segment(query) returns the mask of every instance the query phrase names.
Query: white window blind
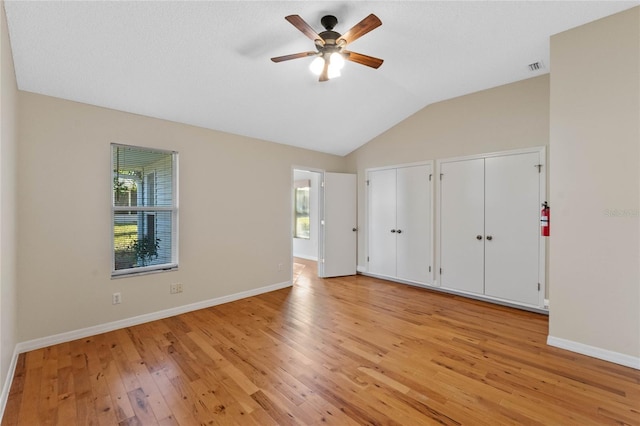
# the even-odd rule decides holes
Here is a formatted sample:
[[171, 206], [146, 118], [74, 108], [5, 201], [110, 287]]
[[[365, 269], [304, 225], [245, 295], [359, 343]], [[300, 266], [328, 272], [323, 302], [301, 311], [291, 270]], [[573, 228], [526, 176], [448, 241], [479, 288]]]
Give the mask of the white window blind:
[[112, 193], [113, 251], [112, 276], [164, 269], [177, 268], [177, 225], [178, 221], [177, 184], [177, 152], [114, 144], [112, 144]]

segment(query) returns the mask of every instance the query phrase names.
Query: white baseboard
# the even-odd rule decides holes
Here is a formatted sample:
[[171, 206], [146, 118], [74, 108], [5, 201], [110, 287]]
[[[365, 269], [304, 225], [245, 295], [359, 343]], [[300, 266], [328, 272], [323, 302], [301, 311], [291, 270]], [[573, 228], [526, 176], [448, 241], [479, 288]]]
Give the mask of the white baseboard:
[[6, 406], [17, 364], [19, 353], [16, 346], [14, 350], [5, 381], [2, 388], [2, 392], [0, 395], [0, 421], [3, 417]]
[[359, 273], [363, 273], [367, 272], [367, 268], [365, 266], [357, 265], [356, 270]]
[[452, 294], [462, 296], [468, 298], [515, 308], [548, 315], [548, 311], [547, 309], [506, 300], [493, 297], [440, 287], [436, 280], [432, 283], [423, 283], [414, 281], [399, 279], [399, 278], [376, 274], [369, 273], [365, 271], [357, 271], [363, 275], [398, 283], [405, 284], [438, 292]]
[[292, 282], [288, 281], [216, 298], [146, 314], [89, 327], [40, 338], [18, 343], [16, 346], [16, 353], [20, 353], [74, 340], [99, 334], [181, 314], [222, 304], [292, 286]]
[[596, 347], [556, 337], [549, 335], [547, 338], [547, 344], [558, 348], [567, 350], [595, 358], [618, 364], [640, 370], [640, 357], [636, 357]]

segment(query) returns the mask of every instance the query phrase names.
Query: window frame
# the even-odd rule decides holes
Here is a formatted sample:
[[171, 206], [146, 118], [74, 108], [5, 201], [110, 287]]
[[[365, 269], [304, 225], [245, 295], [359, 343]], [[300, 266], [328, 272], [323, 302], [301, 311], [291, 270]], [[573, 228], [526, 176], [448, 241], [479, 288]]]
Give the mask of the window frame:
[[[110, 143], [110, 169], [111, 226], [111, 278], [120, 278], [124, 277], [159, 272], [177, 270], [179, 263], [178, 237], [179, 233], [179, 195], [178, 191], [179, 159], [178, 151], [117, 143]], [[116, 206], [115, 193], [113, 186], [114, 179], [118, 174], [115, 170], [117, 166], [114, 162], [114, 152], [118, 147], [123, 148], [135, 149], [157, 153], [171, 154], [172, 169], [171, 174], [172, 195], [171, 200], [171, 206], [144, 205], [128, 206]], [[116, 255], [114, 230], [115, 216], [117, 211], [138, 212], [145, 213], [171, 212], [171, 262], [156, 265], [142, 266], [116, 270]]]

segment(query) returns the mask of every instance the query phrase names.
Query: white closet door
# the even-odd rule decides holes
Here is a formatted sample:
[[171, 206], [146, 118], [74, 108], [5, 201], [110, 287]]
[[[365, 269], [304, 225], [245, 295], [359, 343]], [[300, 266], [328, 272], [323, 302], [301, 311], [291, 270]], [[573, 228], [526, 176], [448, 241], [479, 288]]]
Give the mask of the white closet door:
[[368, 243], [369, 249], [368, 255], [369, 259], [368, 272], [375, 274], [393, 277], [396, 273], [396, 169], [370, 171], [368, 176], [369, 182], [369, 239]]
[[396, 222], [397, 260], [397, 278], [424, 283], [429, 281], [431, 261], [431, 186], [429, 178], [433, 168], [429, 165], [397, 168], [397, 218]]
[[481, 294], [484, 292], [484, 221], [483, 213], [484, 209], [484, 159], [469, 160], [441, 163], [440, 222], [441, 233], [440, 238], [441, 253], [440, 264], [441, 269], [440, 282], [442, 287]]
[[324, 173], [324, 208], [323, 245], [323, 261], [319, 265], [319, 276], [324, 277], [355, 275], [356, 271], [357, 234], [354, 230], [357, 225], [356, 203], [357, 193], [357, 180], [355, 174], [332, 173]]
[[486, 233], [485, 248], [485, 295], [535, 305], [539, 304], [538, 278], [539, 258], [539, 212], [540, 208], [539, 189], [540, 175], [537, 166], [540, 162], [538, 153], [522, 154], [485, 158], [485, 229]]

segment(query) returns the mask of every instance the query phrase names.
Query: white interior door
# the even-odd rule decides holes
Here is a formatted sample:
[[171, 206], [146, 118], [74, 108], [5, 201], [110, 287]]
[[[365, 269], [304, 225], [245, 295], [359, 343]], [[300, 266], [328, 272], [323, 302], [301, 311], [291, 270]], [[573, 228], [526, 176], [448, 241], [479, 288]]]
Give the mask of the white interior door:
[[485, 294], [496, 297], [534, 305], [539, 305], [538, 277], [539, 265], [539, 215], [540, 205], [539, 186], [540, 176], [537, 166], [540, 162], [539, 153], [526, 153], [522, 154], [485, 158], [485, 164]]
[[396, 193], [397, 207], [396, 235], [397, 245], [396, 269], [398, 278], [423, 283], [429, 282], [432, 255], [431, 240], [431, 185], [429, 179], [432, 172], [432, 165], [421, 165], [401, 168], [397, 168], [397, 189]]
[[440, 185], [440, 245], [441, 249], [440, 260], [440, 283], [442, 287], [480, 294], [484, 293], [484, 158], [469, 160], [441, 163], [440, 171], [442, 175]]
[[352, 275], [356, 275], [357, 232], [355, 231], [357, 226], [356, 204], [357, 196], [357, 182], [355, 174], [332, 173], [324, 173], [324, 206], [322, 258], [319, 264], [319, 276], [328, 277]]
[[368, 204], [369, 213], [368, 220], [368, 272], [373, 274], [392, 277], [396, 277], [396, 169], [391, 169], [384, 170], [370, 171], [368, 175]]

